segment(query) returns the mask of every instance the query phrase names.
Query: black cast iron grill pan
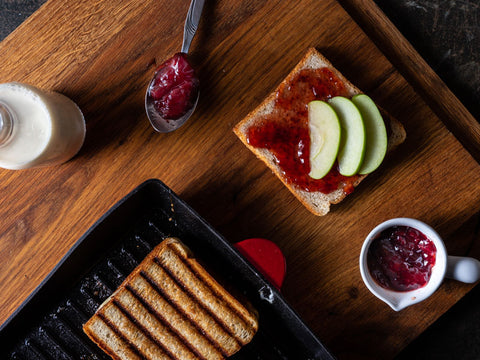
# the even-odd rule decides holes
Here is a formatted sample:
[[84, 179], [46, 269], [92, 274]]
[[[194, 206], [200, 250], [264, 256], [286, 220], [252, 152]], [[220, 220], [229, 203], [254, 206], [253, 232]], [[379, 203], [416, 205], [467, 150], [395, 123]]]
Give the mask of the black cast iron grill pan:
[[76, 359], [90, 360], [99, 359], [110, 359], [82, 332], [82, 326], [94, 313], [98, 307], [122, 282], [126, 277], [158, 243], [168, 236], [178, 236], [194, 253], [196, 257], [213, 274], [222, 274], [221, 283], [246, 296], [259, 313], [259, 330], [251, 342], [231, 358], [236, 359], [334, 359], [329, 352], [285, 301], [277, 290], [219, 234], [161, 181], [153, 179], [143, 183], [115, 205], [85, 233], [43, 282], [7, 321], [0, 327], [0, 358], [53, 360]]

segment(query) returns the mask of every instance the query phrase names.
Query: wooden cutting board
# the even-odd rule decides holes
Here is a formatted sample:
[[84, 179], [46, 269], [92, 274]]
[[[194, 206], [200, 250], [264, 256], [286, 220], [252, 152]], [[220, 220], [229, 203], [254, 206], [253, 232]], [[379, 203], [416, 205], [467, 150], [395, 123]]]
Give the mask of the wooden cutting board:
[[[156, 65], [179, 49], [189, 0], [105, 1], [82, 0], [74, 2], [50, 0], [0, 44], [0, 82], [21, 81], [64, 93], [78, 103], [87, 118], [87, 140], [76, 158], [57, 167], [20, 171], [0, 170], [0, 319], [1, 323], [22, 303], [74, 243], [109, 207], [146, 179], [160, 178], [232, 242], [252, 237], [267, 237], [279, 245], [287, 258], [287, 276], [282, 293], [337, 358], [391, 358], [470, 290], [471, 286], [447, 280], [429, 300], [397, 313], [370, 294], [359, 277], [358, 258], [363, 239], [376, 224], [391, 217], [405, 216], [418, 218], [433, 225], [444, 238], [451, 255], [480, 254], [475, 242], [480, 196], [480, 166], [337, 1], [229, 0], [207, 1], [200, 28], [192, 46], [192, 58], [200, 74], [202, 89], [200, 102], [193, 118], [182, 128], [171, 134], [156, 134], [150, 126], [143, 110], [144, 91]], [[319, 49], [354, 83], [404, 124], [408, 138], [379, 170], [362, 182], [356, 191], [324, 217], [312, 216], [265, 166], [252, 155], [234, 135], [231, 128], [262, 101], [288, 73], [311, 45]], [[431, 69], [400, 59], [410, 59], [412, 49], [396, 49], [404, 41], [390, 24], [378, 22], [380, 46], [406, 56], [394, 61], [422, 87]], [[382, 16], [370, 1], [349, 1], [346, 7], [366, 16]], [[457, 136], [464, 134], [472, 154], [478, 143], [469, 136], [469, 118], [466, 127], [455, 130]], [[448, 91], [430, 103], [457, 102]], [[369, 34], [376, 34], [374, 25], [369, 27]], [[461, 112], [458, 121], [470, 116]], [[449, 125], [457, 123], [448, 117]]]

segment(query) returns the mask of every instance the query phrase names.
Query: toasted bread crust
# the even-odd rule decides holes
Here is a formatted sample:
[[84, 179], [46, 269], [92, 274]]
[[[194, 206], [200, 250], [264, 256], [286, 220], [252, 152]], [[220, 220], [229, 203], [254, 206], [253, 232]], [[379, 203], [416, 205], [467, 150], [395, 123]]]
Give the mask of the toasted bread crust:
[[[299, 188], [288, 182], [276, 162], [274, 156], [269, 150], [252, 146], [248, 142], [247, 134], [250, 126], [257, 125], [261, 125], [264, 120], [265, 116], [273, 112], [275, 104], [276, 94], [282, 86], [289, 83], [302, 69], [316, 69], [326, 67], [336, 75], [343, 83], [350, 97], [363, 93], [347, 79], [321, 54], [314, 48], [310, 48], [301, 60], [280, 84], [257, 108], [252, 111], [241, 121], [234, 127], [233, 131], [245, 145], [249, 149], [272, 170], [272, 171], [309, 211], [316, 215], [321, 216], [326, 215], [330, 210], [330, 205], [339, 203], [347, 196], [342, 189], [338, 189], [330, 193], [326, 194], [319, 191], [313, 192], [309, 192]], [[404, 141], [406, 134], [404, 129], [400, 122], [388, 115], [381, 109], [389, 135], [387, 151], [388, 153]], [[368, 175], [360, 175], [353, 185], [355, 187]]]
[[195, 259], [187, 247], [176, 238], [168, 238], [158, 245], [126, 279], [121, 285], [99, 308], [83, 327], [84, 331], [98, 346], [114, 359], [146, 358], [153, 359], [222, 359], [233, 354], [252, 339], [258, 328], [258, 321], [255, 313], [248, 310], [219, 284], [213, 278]]

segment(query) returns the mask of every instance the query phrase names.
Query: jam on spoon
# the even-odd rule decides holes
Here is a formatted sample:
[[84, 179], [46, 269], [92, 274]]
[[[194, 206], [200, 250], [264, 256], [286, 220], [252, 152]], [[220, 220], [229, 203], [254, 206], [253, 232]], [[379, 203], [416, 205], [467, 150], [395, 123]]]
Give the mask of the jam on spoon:
[[194, 69], [189, 62], [185, 53], [179, 52], [159, 66], [155, 73], [154, 78], [149, 87], [147, 97], [151, 98], [154, 108], [163, 119], [167, 121], [179, 119], [195, 106], [196, 101], [199, 89], [199, 81]]

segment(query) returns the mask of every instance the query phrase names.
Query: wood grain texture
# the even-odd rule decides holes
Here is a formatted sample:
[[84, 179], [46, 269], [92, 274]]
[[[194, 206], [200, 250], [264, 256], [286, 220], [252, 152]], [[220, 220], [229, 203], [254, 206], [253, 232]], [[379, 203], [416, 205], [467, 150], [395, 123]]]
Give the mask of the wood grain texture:
[[[277, 243], [287, 257], [287, 276], [283, 291], [286, 298], [338, 358], [391, 358], [466, 293], [472, 286], [447, 281], [429, 300], [396, 314], [369, 293], [362, 283], [358, 267], [358, 257], [364, 236], [379, 222], [395, 216], [416, 217], [436, 227], [454, 256], [465, 254], [472, 248], [474, 226], [462, 226], [476, 221], [480, 196], [480, 166], [449, 131], [341, 6], [334, 0], [271, 1], [263, 0], [207, 1], [199, 31], [192, 45], [192, 58], [198, 69], [202, 86], [200, 102], [194, 115], [184, 127], [171, 134], [156, 134], [150, 126], [143, 110], [144, 91], [156, 65], [180, 48], [184, 18], [190, 1], [155, 0], [140, 2], [127, 0], [66, 2], [50, 0], [0, 44], [0, 82], [21, 81], [65, 93], [80, 105], [87, 119], [87, 138], [84, 147], [73, 160], [56, 167], [19, 171], [0, 170], [0, 321], [4, 321], [41, 281], [81, 235], [113, 204], [146, 179], [159, 177], [232, 242], [251, 237], [266, 237]], [[327, 216], [319, 219], [306, 211], [272, 173], [245, 148], [232, 132], [233, 126], [260, 103], [278, 84], [311, 45], [316, 47], [347, 77], [405, 125], [408, 139], [385, 163]], [[466, 235], [461, 237], [453, 236], [460, 227]]]

